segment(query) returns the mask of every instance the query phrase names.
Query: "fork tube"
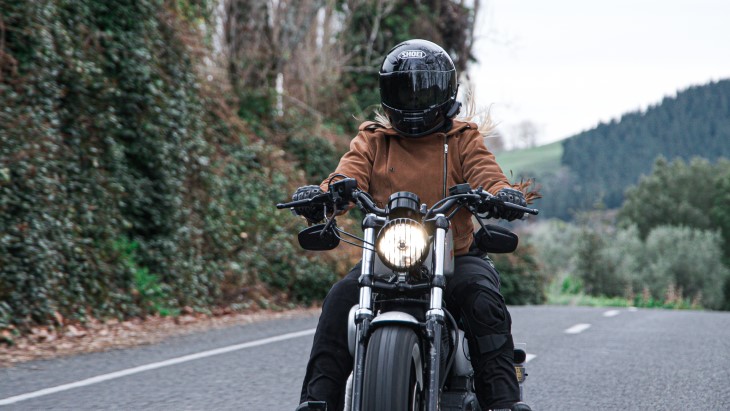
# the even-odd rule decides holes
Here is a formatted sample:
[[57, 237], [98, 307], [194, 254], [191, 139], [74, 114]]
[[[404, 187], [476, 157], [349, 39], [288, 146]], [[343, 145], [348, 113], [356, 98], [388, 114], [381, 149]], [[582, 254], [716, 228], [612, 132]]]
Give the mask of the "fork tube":
[[375, 229], [377, 226], [377, 217], [373, 214], [368, 214], [363, 222], [363, 228], [365, 243], [363, 251], [361, 274], [359, 281], [360, 288], [359, 301], [359, 306], [356, 312], [356, 333], [357, 343], [355, 349], [355, 354], [353, 372], [353, 390], [351, 411], [360, 411], [362, 404], [362, 397], [364, 370], [366, 347], [366, 337], [368, 334], [369, 324], [373, 317], [372, 304], [373, 261], [374, 257]]
[[449, 227], [449, 220], [442, 214], [438, 214], [436, 218], [436, 226], [434, 250], [434, 275], [432, 281], [430, 307], [426, 317], [426, 328], [429, 341], [427, 407], [427, 411], [437, 411], [439, 407], [440, 386], [441, 378], [440, 374], [441, 340], [441, 335], [444, 322], [444, 313], [442, 308], [443, 290], [445, 286], [444, 268], [445, 256], [445, 242], [446, 232]]
[[[435, 314], [443, 317], [442, 302], [443, 297], [444, 275], [445, 249], [445, 241], [446, 229], [438, 226], [436, 230], [435, 250], [434, 273], [433, 286], [431, 291], [430, 308], [428, 314]], [[443, 215], [439, 215], [437, 218], [437, 225], [439, 224], [439, 219], [447, 220]]]
[[374, 251], [374, 245], [367, 245], [375, 243], [375, 227], [364, 227], [364, 237], [366, 244], [363, 250], [361, 275], [359, 279], [360, 288], [359, 307], [360, 310], [368, 310], [372, 315], [372, 294], [371, 287], [372, 283]]

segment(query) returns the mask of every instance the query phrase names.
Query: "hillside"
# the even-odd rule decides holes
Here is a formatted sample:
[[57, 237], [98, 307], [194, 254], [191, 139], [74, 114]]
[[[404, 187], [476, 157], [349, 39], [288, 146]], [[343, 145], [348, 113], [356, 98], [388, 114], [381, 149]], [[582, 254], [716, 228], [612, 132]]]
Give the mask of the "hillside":
[[533, 175], [541, 175], [559, 168], [563, 150], [562, 142], [560, 141], [545, 145], [531, 148], [514, 150], [502, 152], [496, 155], [497, 162], [506, 174], [512, 178], [519, 178], [523, 176], [529, 177]]
[[700, 157], [713, 161], [721, 157], [730, 157], [730, 80], [723, 80], [705, 85], [692, 87], [678, 93], [676, 97], [663, 98], [662, 102], [643, 111], [630, 112], [622, 116], [620, 120], [602, 124], [590, 130], [581, 133], [564, 141], [561, 163], [579, 177], [575, 189], [610, 208], [618, 207], [622, 202], [625, 189], [638, 182], [640, 176], [649, 173], [656, 157], [662, 156], [668, 159]]
[[605, 123], [564, 140], [535, 148], [508, 151], [497, 154], [497, 160], [504, 172], [514, 180], [525, 178], [535, 178], [544, 196], [537, 205], [542, 208], [544, 217], [556, 217], [569, 220], [578, 212], [600, 208], [619, 208], [623, 202], [625, 190], [638, 183], [642, 175], [648, 175], [656, 159], [660, 156], [670, 160], [680, 158], [686, 160], [697, 157], [714, 161], [721, 157], [730, 158], [730, 78], [700, 86], [694, 86], [678, 93], [676, 97], [666, 97], [659, 103], [645, 110], [626, 113], [620, 119]]

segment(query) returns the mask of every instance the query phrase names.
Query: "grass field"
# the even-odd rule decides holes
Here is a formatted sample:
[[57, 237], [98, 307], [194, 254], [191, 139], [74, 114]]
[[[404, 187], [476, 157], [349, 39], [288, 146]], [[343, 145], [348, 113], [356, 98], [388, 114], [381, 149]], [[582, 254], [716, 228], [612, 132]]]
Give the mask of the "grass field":
[[519, 177], [521, 173], [528, 172], [535, 175], [539, 175], [546, 171], [554, 170], [560, 167], [560, 162], [562, 154], [562, 142], [560, 141], [537, 147], [503, 152], [496, 154], [497, 161], [507, 176]]

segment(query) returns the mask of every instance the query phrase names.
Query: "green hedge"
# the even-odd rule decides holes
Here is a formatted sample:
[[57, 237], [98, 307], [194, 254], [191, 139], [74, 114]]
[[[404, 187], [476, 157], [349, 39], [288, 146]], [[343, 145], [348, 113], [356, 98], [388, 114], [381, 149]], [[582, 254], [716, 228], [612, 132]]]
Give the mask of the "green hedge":
[[1, 3], [0, 97], [4, 100], [0, 112], [0, 328], [52, 323], [61, 317], [76, 321], [94, 317], [124, 317], [154, 313], [173, 314], [182, 306], [201, 307], [248, 299], [247, 287], [261, 283], [283, 290], [295, 300], [307, 301], [325, 294], [332, 277], [330, 266], [315, 264], [312, 257], [300, 252], [290, 243], [298, 223], [272, 206], [289, 195], [294, 181], [303, 179], [281, 156], [281, 150], [263, 143], [232, 112], [219, 87], [200, 74], [204, 35], [195, 28], [208, 17], [211, 4], [189, 1], [49, 1]]

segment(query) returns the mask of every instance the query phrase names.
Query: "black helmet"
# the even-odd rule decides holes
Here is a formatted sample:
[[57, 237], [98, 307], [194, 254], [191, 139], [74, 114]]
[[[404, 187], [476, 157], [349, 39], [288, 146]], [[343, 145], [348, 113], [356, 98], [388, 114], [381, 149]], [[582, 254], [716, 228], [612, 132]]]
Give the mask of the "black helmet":
[[393, 128], [403, 135], [414, 137], [422, 136], [434, 132], [443, 126], [447, 120], [454, 117], [458, 112], [460, 105], [456, 100], [458, 86], [456, 71], [453, 61], [443, 48], [429, 41], [417, 39], [401, 43], [393, 48], [384, 59], [379, 74], [381, 105]]

